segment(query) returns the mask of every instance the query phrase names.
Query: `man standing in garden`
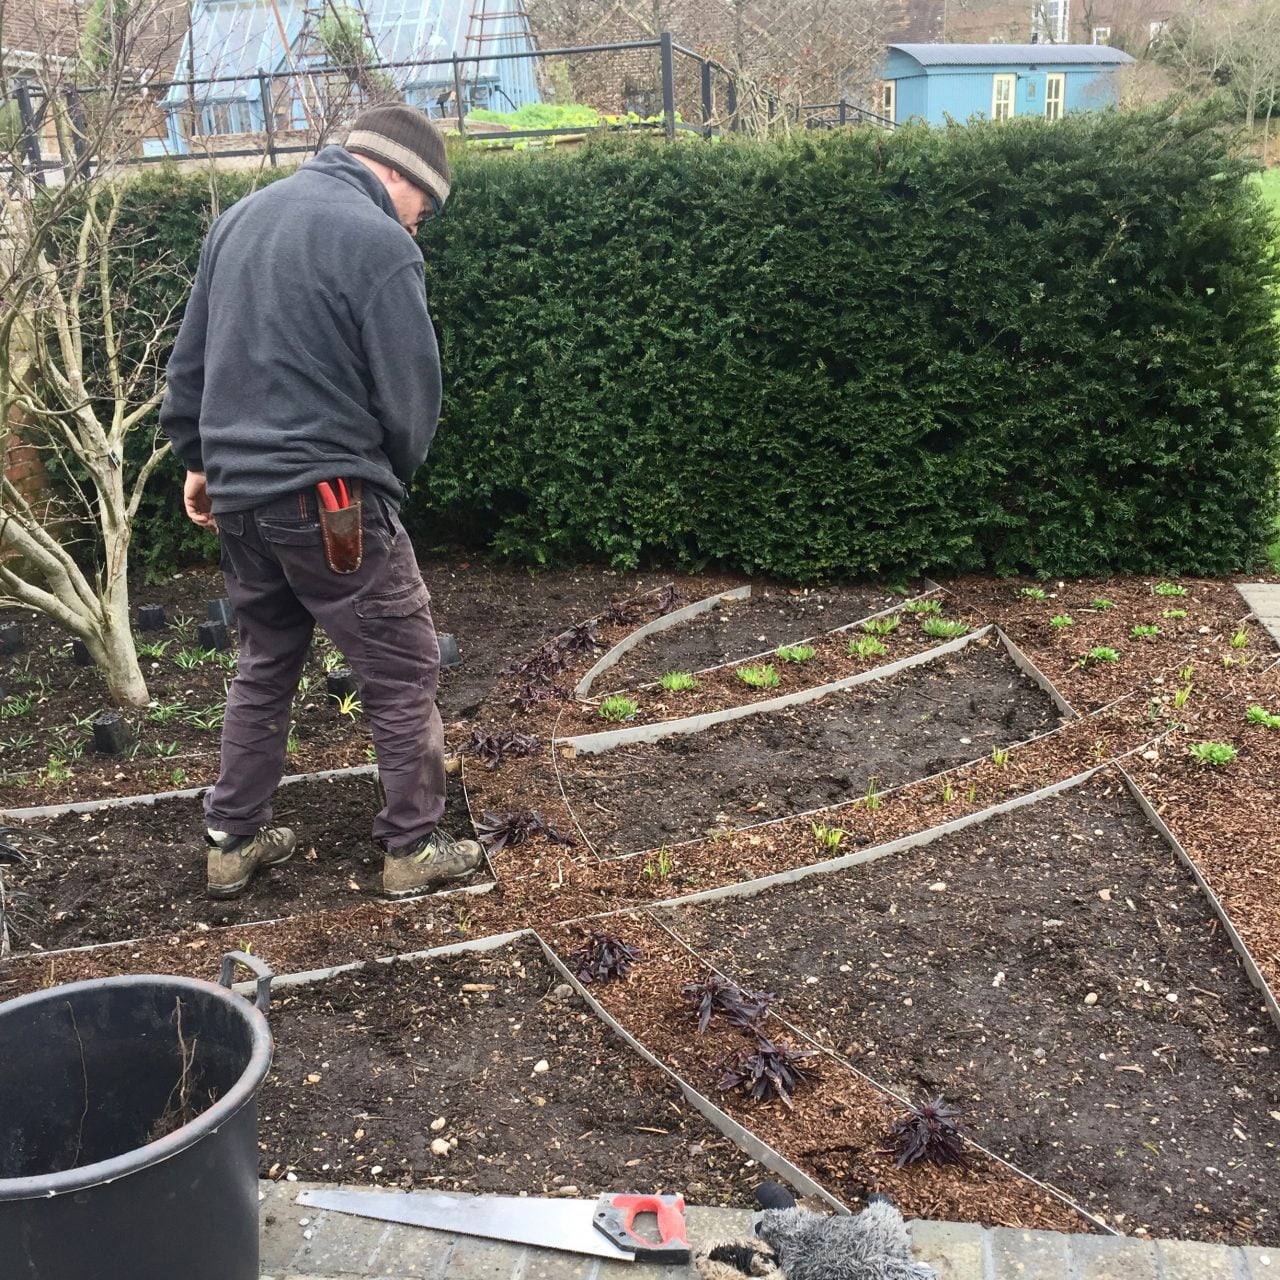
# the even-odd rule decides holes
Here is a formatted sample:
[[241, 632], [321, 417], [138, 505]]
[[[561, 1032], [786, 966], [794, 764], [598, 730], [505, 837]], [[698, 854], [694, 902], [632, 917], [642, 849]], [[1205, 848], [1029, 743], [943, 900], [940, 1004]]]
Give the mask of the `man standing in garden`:
[[203, 246], [198, 273], [171, 359], [161, 422], [187, 472], [183, 501], [194, 523], [219, 533], [228, 596], [236, 611], [240, 642], [238, 671], [228, 693], [219, 778], [205, 799], [209, 894], [226, 898], [242, 891], [259, 867], [285, 862], [295, 850], [294, 832], [271, 824], [271, 798], [283, 774], [292, 701], [317, 621], [340, 649], [356, 674], [362, 707], [371, 723], [385, 803], [372, 827], [384, 852], [383, 889], [392, 896], [426, 890], [467, 873], [482, 861], [478, 842], [453, 839], [437, 829], [445, 804], [443, 730], [435, 702], [440, 657], [428, 595], [397, 510], [436, 430], [441, 400], [440, 359], [427, 304], [422, 254], [413, 237], [422, 221], [439, 213], [451, 190], [444, 138], [423, 113], [402, 103], [370, 107], [357, 118], [343, 147], [328, 146], [294, 175], [248, 196], [215, 221]]

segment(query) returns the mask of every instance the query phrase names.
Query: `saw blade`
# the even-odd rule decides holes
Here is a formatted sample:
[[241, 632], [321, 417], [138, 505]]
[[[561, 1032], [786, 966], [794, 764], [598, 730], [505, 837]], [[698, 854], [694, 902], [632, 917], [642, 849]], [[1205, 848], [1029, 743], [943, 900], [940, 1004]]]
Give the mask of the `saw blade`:
[[300, 1191], [296, 1203], [307, 1207], [342, 1212], [393, 1222], [624, 1261], [634, 1261], [633, 1255], [619, 1248], [593, 1226], [594, 1200], [498, 1196], [471, 1196], [417, 1191], [405, 1192], [333, 1188]]

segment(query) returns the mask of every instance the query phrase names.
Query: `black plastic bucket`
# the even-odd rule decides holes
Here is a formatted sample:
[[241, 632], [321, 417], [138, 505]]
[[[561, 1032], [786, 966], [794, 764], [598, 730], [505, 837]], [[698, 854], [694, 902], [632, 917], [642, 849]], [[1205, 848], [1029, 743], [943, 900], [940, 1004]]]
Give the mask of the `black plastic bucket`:
[[[265, 1015], [272, 974], [254, 958], [236, 952], [224, 958], [219, 984], [167, 976], [129, 976], [64, 985], [0, 1004], [0, 1280], [259, 1280], [257, 1095], [271, 1063], [272, 1043]], [[235, 962], [244, 962], [258, 974], [257, 1007], [229, 989]]]

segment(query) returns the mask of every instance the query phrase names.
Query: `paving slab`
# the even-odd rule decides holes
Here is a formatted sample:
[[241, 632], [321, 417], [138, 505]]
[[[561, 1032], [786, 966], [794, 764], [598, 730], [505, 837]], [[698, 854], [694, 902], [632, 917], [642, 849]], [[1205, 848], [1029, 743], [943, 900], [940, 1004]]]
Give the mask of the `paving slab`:
[[[626, 1263], [388, 1223], [327, 1211], [309, 1210], [294, 1203], [296, 1195], [313, 1184], [296, 1183], [262, 1184], [262, 1280], [483, 1280], [691, 1280], [692, 1267]], [[1149, 1241], [1123, 1237], [984, 1228], [971, 1224], [918, 1221], [910, 1222], [914, 1256], [934, 1267], [939, 1280], [1280, 1280], [1280, 1249], [1238, 1248], [1184, 1241]], [[741, 1238], [751, 1233], [750, 1209], [691, 1207], [688, 1213], [689, 1238], [695, 1247], [704, 1241]]]
[[1267, 583], [1237, 583], [1237, 589], [1249, 610], [1256, 616], [1259, 622], [1279, 644], [1280, 642], [1280, 585]]

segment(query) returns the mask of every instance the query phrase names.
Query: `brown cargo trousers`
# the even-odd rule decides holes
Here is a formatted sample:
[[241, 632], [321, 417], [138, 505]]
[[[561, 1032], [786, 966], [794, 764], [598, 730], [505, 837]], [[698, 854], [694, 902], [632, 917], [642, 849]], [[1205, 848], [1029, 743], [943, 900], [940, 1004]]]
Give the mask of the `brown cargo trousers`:
[[353, 575], [335, 574], [326, 563], [314, 491], [302, 491], [251, 510], [218, 515], [222, 563], [228, 597], [235, 609], [240, 643], [238, 670], [228, 692], [219, 778], [203, 802], [208, 827], [235, 835], [251, 835], [272, 819], [271, 798], [283, 774], [293, 699], [316, 623], [320, 624], [346, 660], [356, 678], [362, 708], [371, 726], [386, 804], [373, 821], [373, 840], [392, 851], [406, 848], [434, 830], [446, 805], [442, 722], [435, 704], [439, 670], [439, 648], [424, 584], [408, 537], [393, 508], [366, 486], [363, 502], [363, 564]]

